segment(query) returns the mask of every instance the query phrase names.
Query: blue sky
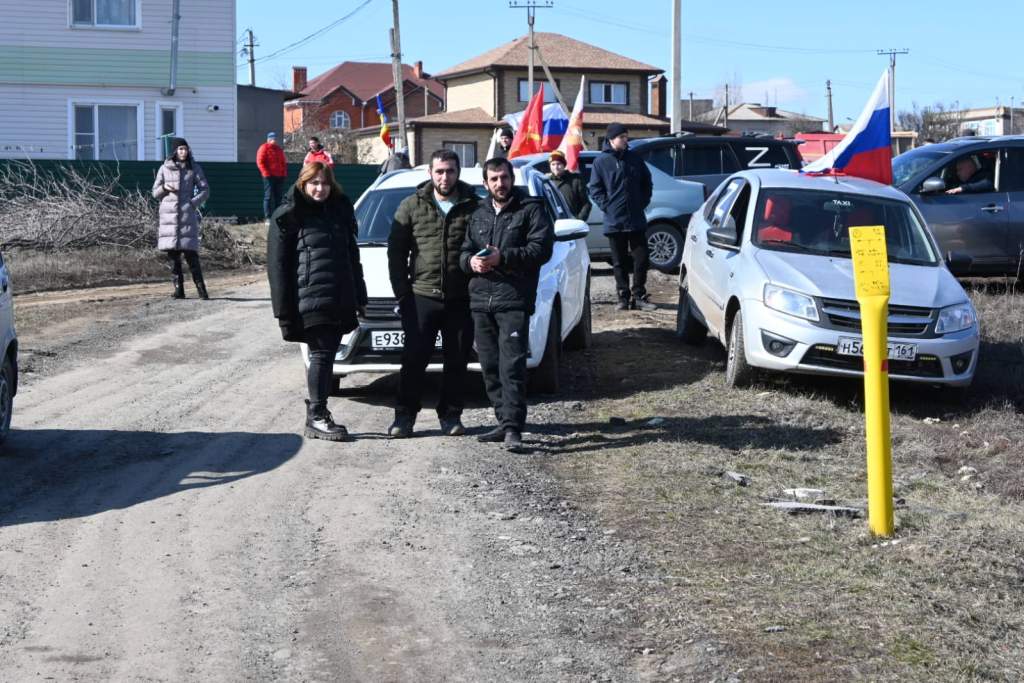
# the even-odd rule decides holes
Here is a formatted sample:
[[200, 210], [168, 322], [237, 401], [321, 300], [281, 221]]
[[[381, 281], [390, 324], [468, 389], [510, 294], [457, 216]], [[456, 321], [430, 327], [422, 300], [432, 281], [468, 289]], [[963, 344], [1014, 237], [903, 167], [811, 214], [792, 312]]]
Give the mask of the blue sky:
[[[844, 3], [840, 12], [827, 3], [793, 1], [712, 3], [683, 0], [683, 94], [693, 90], [695, 97], [712, 97], [717, 86], [725, 81], [742, 83], [744, 99], [825, 117], [824, 80], [832, 79], [836, 122], [855, 118], [889, 59], [875, 54], [877, 48], [909, 48], [911, 53], [897, 60], [897, 110], [937, 102], [983, 107], [1024, 101], [1024, 63], [1015, 34], [1024, 21], [1024, 4], [1009, 2], [994, 5], [954, 3], [949, 0]], [[437, 72], [526, 33], [525, 10], [509, 9], [507, 0], [401, 0], [401, 26], [404, 62], [423, 61], [427, 72]], [[668, 70], [670, 55], [670, 0], [554, 0], [554, 8], [537, 10], [536, 30], [558, 32]], [[292, 65], [307, 65], [311, 78], [341, 61], [388, 61], [387, 31], [391, 24], [391, 0], [374, 0], [345, 22], [292, 51], [257, 63], [257, 84], [269, 87], [290, 86]], [[365, 0], [290, 4], [269, 0], [238, 0], [238, 35], [251, 26], [257, 36], [257, 59], [285, 47], [349, 13]], [[247, 83], [248, 71], [244, 65], [238, 69], [238, 81]]]

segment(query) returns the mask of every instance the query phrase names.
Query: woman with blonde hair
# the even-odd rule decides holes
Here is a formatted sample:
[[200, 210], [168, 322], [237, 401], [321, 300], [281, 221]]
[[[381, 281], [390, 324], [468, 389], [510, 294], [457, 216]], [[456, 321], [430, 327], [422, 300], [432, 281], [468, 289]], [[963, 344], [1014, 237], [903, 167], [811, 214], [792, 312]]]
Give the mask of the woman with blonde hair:
[[268, 231], [268, 268], [273, 314], [278, 320], [285, 341], [307, 343], [309, 355], [307, 374], [308, 399], [304, 433], [307, 438], [340, 441], [349, 439], [346, 428], [334, 422], [326, 404], [333, 381], [333, 362], [343, 335], [358, 327], [358, 316], [367, 303], [366, 288], [356, 240], [357, 226], [352, 204], [335, 180], [331, 168], [323, 162], [313, 162], [304, 166], [294, 186], [288, 190], [283, 204], [272, 215]]

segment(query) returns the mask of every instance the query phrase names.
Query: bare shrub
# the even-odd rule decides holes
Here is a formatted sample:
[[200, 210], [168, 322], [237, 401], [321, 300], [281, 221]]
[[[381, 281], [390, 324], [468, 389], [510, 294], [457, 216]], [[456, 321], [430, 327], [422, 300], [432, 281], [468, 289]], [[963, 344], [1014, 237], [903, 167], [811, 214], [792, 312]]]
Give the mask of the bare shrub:
[[0, 166], [0, 245], [4, 248], [25, 248], [42, 251], [65, 250], [104, 246], [134, 248], [152, 247], [155, 242], [157, 219], [156, 206], [148, 195], [138, 190], [129, 190], [119, 186], [119, 175], [97, 165], [86, 170], [71, 164], [56, 172], [44, 170], [30, 161], [19, 161]]
[[302, 163], [308, 150], [308, 142], [311, 137], [318, 137], [327, 152], [331, 154], [335, 164], [347, 164], [358, 163], [357, 156], [357, 148], [354, 137], [350, 130], [337, 128], [320, 129], [312, 125], [306, 124], [301, 127], [285, 135], [282, 144], [287, 160], [291, 163]]

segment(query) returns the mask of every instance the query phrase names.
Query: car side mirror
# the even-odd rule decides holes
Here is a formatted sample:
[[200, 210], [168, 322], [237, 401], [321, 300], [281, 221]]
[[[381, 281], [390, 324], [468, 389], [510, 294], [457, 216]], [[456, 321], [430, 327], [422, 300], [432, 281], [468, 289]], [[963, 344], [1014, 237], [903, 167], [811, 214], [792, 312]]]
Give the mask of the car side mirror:
[[578, 239], [585, 238], [589, 233], [589, 228], [586, 222], [578, 219], [557, 219], [554, 224], [554, 236], [556, 241], [572, 241]]
[[950, 271], [955, 274], [967, 271], [973, 263], [973, 257], [964, 252], [948, 251], [945, 257], [945, 261]]
[[945, 182], [938, 176], [928, 178], [922, 183], [920, 192], [923, 194], [932, 194], [944, 192], [946, 188]]
[[728, 249], [735, 249], [738, 245], [738, 235], [735, 220], [730, 216], [725, 219], [722, 226], [709, 229], [706, 234], [708, 243], [711, 246]]

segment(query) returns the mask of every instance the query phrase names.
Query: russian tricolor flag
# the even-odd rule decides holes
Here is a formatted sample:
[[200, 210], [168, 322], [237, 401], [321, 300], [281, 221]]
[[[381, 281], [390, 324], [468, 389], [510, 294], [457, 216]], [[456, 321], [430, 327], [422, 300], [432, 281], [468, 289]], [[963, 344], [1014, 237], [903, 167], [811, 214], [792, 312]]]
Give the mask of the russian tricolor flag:
[[[542, 135], [541, 146], [542, 151], [551, 151], [558, 148], [568, 128], [569, 119], [559, 103], [544, 104], [543, 111]], [[516, 132], [522, 121], [525, 111], [512, 114], [508, 114], [503, 118]]]
[[892, 163], [889, 90], [889, 72], [887, 68], [877, 84], [869, 101], [849, 132], [839, 144], [828, 153], [803, 168], [803, 172], [838, 173], [865, 178], [886, 184], [892, 184]]

